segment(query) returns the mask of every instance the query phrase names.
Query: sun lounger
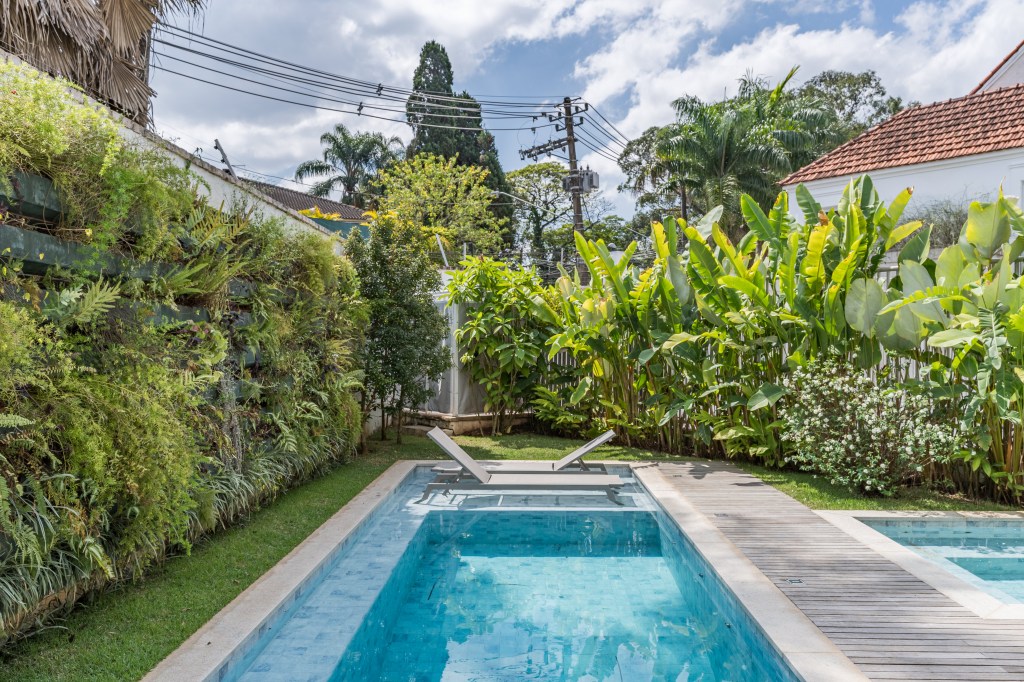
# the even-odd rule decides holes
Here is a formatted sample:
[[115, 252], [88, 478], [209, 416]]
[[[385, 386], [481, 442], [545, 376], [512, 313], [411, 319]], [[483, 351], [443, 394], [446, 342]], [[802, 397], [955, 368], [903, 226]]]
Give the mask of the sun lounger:
[[[598, 447], [614, 438], [616, 432], [609, 430], [575, 450], [556, 462], [530, 461], [507, 461], [483, 464], [484, 469], [492, 473], [548, 473], [569, 470], [580, 472], [597, 471], [603, 473], [607, 472], [603, 463], [585, 463], [582, 458]], [[443, 450], [449, 453], [459, 446], [440, 429], [435, 428], [426, 434]], [[458, 474], [463, 468], [440, 465], [433, 468], [433, 472], [443, 474]]]
[[435, 428], [427, 434], [438, 444], [446, 443], [442, 449], [461, 466], [457, 473], [442, 473], [432, 482], [426, 485], [421, 501], [427, 499], [432, 492], [439, 491], [446, 495], [452, 492], [474, 493], [494, 491], [538, 492], [543, 491], [564, 491], [600, 492], [606, 494], [609, 499], [620, 505], [617, 492], [623, 485], [621, 478], [615, 475], [564, 471], [558, 472], [493, 472], [489, 472], [439, 429]]

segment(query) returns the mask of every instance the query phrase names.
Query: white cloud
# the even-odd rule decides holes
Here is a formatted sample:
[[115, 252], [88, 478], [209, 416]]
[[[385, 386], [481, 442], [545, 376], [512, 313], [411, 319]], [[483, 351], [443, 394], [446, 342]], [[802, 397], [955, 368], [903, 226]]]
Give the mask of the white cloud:
[[[635, 136], [651, 125], [664, 124], [672, 119], [671, 101], [684, 93], [711, 99], [721, 98], [726, 91], [735, 92], [736, 80], [748, 69], [776, 81], [794, 65], [800, 65], [799, 81], [827, 69], [853, 71], [876, 70], [890, 93], [925, 103], [967, 94], [1022, 38], [1020, 22], [1007, 19], [1024, 15], [1024, 0], [937, 0], [912, 4], [898, 16], [895, 26], [882, 28], [848, 23], [829, 30], [805, 30], [795, 23], [782, 23], [767, 27], [746, 42], [726, 46], [711, 38], [695, 44], [679, 41], [690, 54], [679, 59], [658, 59], [655, 49], [646, 49], [637, 36], [638, 29], [648, 28], [646, 22], [638, 22], [602, 50], [580, 62], [576, 74], [586, 81], [586, 96], [599, 105], [622, 91], [630, 93], [631, 107], [616, 123], [628, 135]], [[861, 3], [861, 18], [875, 19], [872, 4]], [[608, 175], [612, 185], [622, 180], [614, 170]], [[711, 13], [702, 19], [713, 28], [715, 17]], [[622, 197], [615, 199], [620, 209], [630, 203]], [[665, 41], [649, 40], [652, 47], [667, 45]]]
[[[332, 0], [310, 0], [303, 17], [318, 16], [316, 23], [303, 23], [290, 4], [222, 0], [211, 4], [205, 19], [206, 34], [301, 63], [407, 87], [423, 42], [434, 38], [447, 47], [459, 82], [487, 69], [497, 48], [509, 59], [546, 41], [557, 41], [566, 55], [576, 54], [573, 75], [583, 96], [600, 107], [630, 137], [672, 119], [671, 101], [686, 93], [714, 100], [736, 87], [736, 81], [748, 68], [775, 81], [799, 63], [801, 79], [830, 68], [852, 71], [874, 69], [892, 94], [925, 102], [966, 94], [1022, 38], [1019, 17], [1024, 15], [1024, 0], [922, 0], [905, 5], [891, 25], [879, 25], [877, 8], [891, 5], [867, 0], [837, 0], [829, 4], [810, 0], [411, 0], [364, 0], [357, 15]], [[157, 121], [198, 139], [221, 138], [240, 159], [282, 173], [303, 159], [319, 156], [319, 134], [339, 120], [366, 129], [409, 135], [404, 125], [258, 101], [202, 90], [207, 106], [195, 107], [195, 85], [158, 78]], [[605, 196], [620, 180], [614, 164], [593, 153], [582, 157], [601, 173]], [[633, 208], [629, 197], [611, 197], [627, 215]], [[806, 16], [815, 16], [815, 30], [800, 27]], [[753, 34], [744, 22], [761, 21], [762, 28]], [[822, 28], [830, 14], [838, 19], [834, 27]], [[500, 80], [490, 91], [501, 92]]]

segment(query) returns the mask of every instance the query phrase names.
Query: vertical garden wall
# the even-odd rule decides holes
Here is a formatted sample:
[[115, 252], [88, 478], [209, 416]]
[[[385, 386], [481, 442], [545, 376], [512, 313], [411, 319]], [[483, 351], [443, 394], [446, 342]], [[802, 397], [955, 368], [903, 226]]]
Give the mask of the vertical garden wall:
[[230, 206], [207, 206], [197, 178], [158, 153], [125, 142], [107, 112], [70, 96], [70, 84], [43, 77], [25, 66], [0, 65], [0, 287], [0, 641], [19, 635], [98, 585], [134, 577], [172, 550], [186, 549], [201, 534], [235, 520], [289, 486], [351, 456], [362, 424], [353, 393], [359, 383], [354, 358], [363, 314], [351, 265], [320, 235], [290, 235], [243, 201]]

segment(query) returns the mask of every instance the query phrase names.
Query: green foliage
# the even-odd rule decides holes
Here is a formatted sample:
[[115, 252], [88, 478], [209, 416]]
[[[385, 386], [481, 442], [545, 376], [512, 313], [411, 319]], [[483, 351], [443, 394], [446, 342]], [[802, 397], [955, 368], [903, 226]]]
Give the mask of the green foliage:
[[170, 223], [190, 211], [195, 201], [195, 179], [157, 151], [140, 149], [120, 137], [118, 126], [106, 109], [96, 105], [84, 105], [76, 97], [72, 83], [46, 76], [27, 66], [4, 62], [0, 66], [0, 139], [0, 191], [12, 191], [11, 174], [17, 170], [50, 178], [66, 210], [60, 225], [62, 236], [107, 248], [133, 240], [128, 228], [146, 235], [132, 248], [136, 256], [151, 257], [161, 254], [172, 242]]
[[567, 222], [571, 224], [573, 219], [570, 195], [563, 190], [562, 182], [568, 175], [567, 167], [553, 161], [528, 165], [509, 173], [508, 177], [512, 193], [522, 201], [515, 201], [514, 212], [517, 224], [522, 231], [519, 238], [522, 243], [527, 243], [535, 251], [540, 251], [544, 246], [544, 237], [548, 229], [560, 227]]
[[676, 99], [677, 123], [660, 132], [656, 150], [658, 158], [666, 159], [655, 167], [668, 165], [675, 170], [673, 177], [682, 175], [684, 180], [675, 182], [675, 186], [686, 189], [695, 208], [702, 215], [718, 205], [724, 208], [719, 220], [725, 232], [735, 240], [742, 234], [743, 219], [738, 210], [741, 194], [750, 195], [764, 211], [770, 209], [776, 190], [777, 182], [787, 173], [800, 167], [838, 143], [838, 135], [828, 114], [819, 107], [795, 97], [785, 89], [795, 73], [795, 67], [774, 89], [758, 79], [743, 79], [738, 97], [718, 103], [706, 103], [694, 97]]
[[[733, 241], [718, 221], [723, 212], [714, 209], [695, 225], [681, 221], [652, 225], [653, 262], [641, 266], [632, 260], [635, 244], [616, 262], [605, 242], [576, 235], [577, 249], [588, 273], [565, 273], [553, 286], [530, 293], [534, 306], [518, 310], [533, 317], [515, 328], [553, 329], [545, 343], [549, 359], [569, 355], [573, 361], [541, 366], [534, 393], [535, 416], [556, 429], [584, 432], [612, 426], [632, 440], [668, 451], [750, 456], [777, 467], [796, 456], [853, 484], [888, 489], [907, 478], [904, 463], [865, 440], [860, 442], [866, 477], [858, 478], [853, 461], [836, 456], [827, 465], [782, 439], [786, 383], [791, 374], [825, 356], [873, 374], [883, 388], [864, 397], [876, 406], [880, 395], [899, 404], [899, 411], [881, 415], [889, 422], [939, 417], [950, 424], [963, 446], [939, 435], [909, 446], [929, 448], [923, 476], [970, 492], [1017, 499], [1024, 483], [1024, 429], [1019, 428], [1024, 395], [1024, 290], [1012, 264], [1024, 251], [1024, 213], [1007, 198], [971, 204], [958, 245], [946, 248], [934, 262], [929, 256], [930, 228], [901, 218], [912, 196], [907, 189], [886, 206], [867, 177], [850, 182], [836, 208], [825, 211], [802, 186], [795, 193], [804, 221], [791, 217], [787, 194], [781, 194], [767, 214], [750, 195], [739, 200], [746, 235]], [[503, 327], [501, 285], [489, 284], [493, 292], [475, 292], [473, 299], [483, 303], [462, 333], [486, 340], [486, 349], [516, 346], [516, 334]], [[491, 385], [508, 385], [518, 369], [498, 364], [488, 368]], [[878, 272], [887, 255], [898, 262], [898, 276], [886, 282]], [[802, 417], [794, 407], [788, 413], [791, 427]]]
[[[465, 91], [457, 95], [453, 89], [454, 75], [451, 63], [445, 48], [432, 39], [423, 45], [419, 63], [413, 75], [413, 90], [406, 103], [407, 120], [413, 131], [413, 137], [408, 148], [408, 156], [431, 155], [454, 161], [460, 167], [470, 166], [486, 172], [482, 180], [489, 189], [510, 194], [511, 188], [499, 160], [494, 137], [483, 128], [480, 104]], [[491, 198], [489, 209], [494, 220], [501, 224], [509, 222], [513, 216], [513, 208], [499, 196]], [[514, 236], [510, 231], [504, 235], [509, 240]]]
[[3, 287], [0, 293], [0, 530], [0, 644], [40, 625], [51, 612], [67, 609], [87, 591], [138, 575], [169, 552], [186, 551], [200, 534], [234, 521], [297, 482], [353, 455], [362, 424], [355, 395], [360, 386], [356, 355], [365, 318], [353, 266], [319, 235], [290, 235], [246, 205], [210, 208], [197, 195], [194, 177], [155, 152], [142, 152], [122, 143], [108, 114], [76, 102], [61, 83], [8, 64], [0, 66], [0, 81], [13, 92], [0, 100], [0, 178], [17, 169], [51, 176], [70, 209], [60, 223], [35, 226], [61, 237], [89, 242], [150, 263], [132, 266], [140, 275], [99, 276], [90, 262], [32, 277], [3, 253]]
[[[442, 344], [448, 333], [447, 321], [434, 302], [441, 285], [441, 278], [424, 247], [419, 230], [408, 222], [400, 220], [393, 214], [371, 214], [370, 237], [365, 243], [355, 230], [345, 246], [360, 280], [360, 293], [368, 308], [368, 320], [361, 357], [365, 373], [363, 403], [364, 419], [374, 407], [380, 406], [382, 414], [394, 417], [400, 439], [402, 410], [419, 406], [434, 392], [427, 387], [437, 381], [450, 362], [448, 351]], [[385, 438], [386, 424], [381, 428], [381, 438]]]
[[476, 166], [458, 166], [455, 159], [423, 154], [394, 165], [381, 174], [380, 181], [385, 195], [380, 202], [380, 214], [393, 213], [402, 220], [420, 228], [425, 238], [437, 235], [454, 247], [466, 243], [485, 252], [497, 250], [502, 243], [502, 235], [508, 220], [496, 218], [488, 209], [493, 198], [486, 184], [487, 171]]
[[809, 79], [797, 90], [796, 95], [802, 99], [819, 103], [832, 110], [833, 116], [844, 127], [844, 138], [849, 139], [869, 128], [879, 124], [908, 106], [912, 106], [916, 103], [905, 104], [901, 98], [889, 95], [877, 74], [872, 70], [856, 73], [842, 71], [826, 70]]
[[299, 164], [295, 172], [295, 179], [300, 181], [308, 178], [329, 176], [313, 185], [309, 193], [319, 197], [328, 197], [333, 190], [342, 190], [341, 202], [364, 208], [369, 202], [368, 193], [372, 186], [377, 172], [401, 158], [404, 152], [400, 139], [395, 136], [389, 138], [380, 133], [351, 132], [341, 123], [335, 125], [334, 130], [325, 132], [320, 139], [323, 148], [322, 159], [309, 160]]
[[462, 263], [463, 268], [455, 272], [449, 286], [449, 304], [460, 304], [467, 318], [456, 334], [456, 340], [463, 353], [461, 360], [474, 380], [486, 392], [485, 409], [494, 413], [493, 432], [508, 431], [511, 426], [511, 416], [528, 408], [538, 384], [546, 379], [550, 372], [545, 361], [544, 344], [556, 329], [531, 313], [543, 298], [543, 290], [540, 280], [532, 270], [515, 270], [502, 263], [486, 258], [472, 257]]
[[928, 397], [877, 381], [853, 366], [828, 359], [820, 359], [806, 367], [798, 368], [785, 381], [789, 391], [782, 414], [784, 439], [794, 448], [787, 461], [796, 463], [804, 470], [824, 475], [832, 484], [850, 487], [868, 494], [890, 496], [906, 483], [924, 478], [924, 470], [936, 461], [943, 463], [960, 449], [957, 434], [947, 419], [942, 422]]

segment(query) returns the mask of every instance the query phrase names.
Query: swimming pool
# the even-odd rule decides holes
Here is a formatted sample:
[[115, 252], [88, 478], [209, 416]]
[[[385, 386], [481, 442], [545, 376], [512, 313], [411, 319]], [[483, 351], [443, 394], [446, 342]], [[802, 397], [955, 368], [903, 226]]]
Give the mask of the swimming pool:
[[1024, 604], [1024, 520], [1011, 520], [947, 518], [921, 520], [862, 518], [862, 522], [900, 544], [909, 548], [1006, 604]]
[[289, 608], [283, 609], [221, 678], [228, 680], [519, 680], [523, 679], [620, 680], [775, 680], [785, 682], [798, 679], [756, 624], [674, 524], [633, 480], [625, 487], [626, 508], [615, 508], [599, 496], [475, 496], [458, 501], [416, 504], [427, 471], [412, 474], [387, 502], [383, 503]]

